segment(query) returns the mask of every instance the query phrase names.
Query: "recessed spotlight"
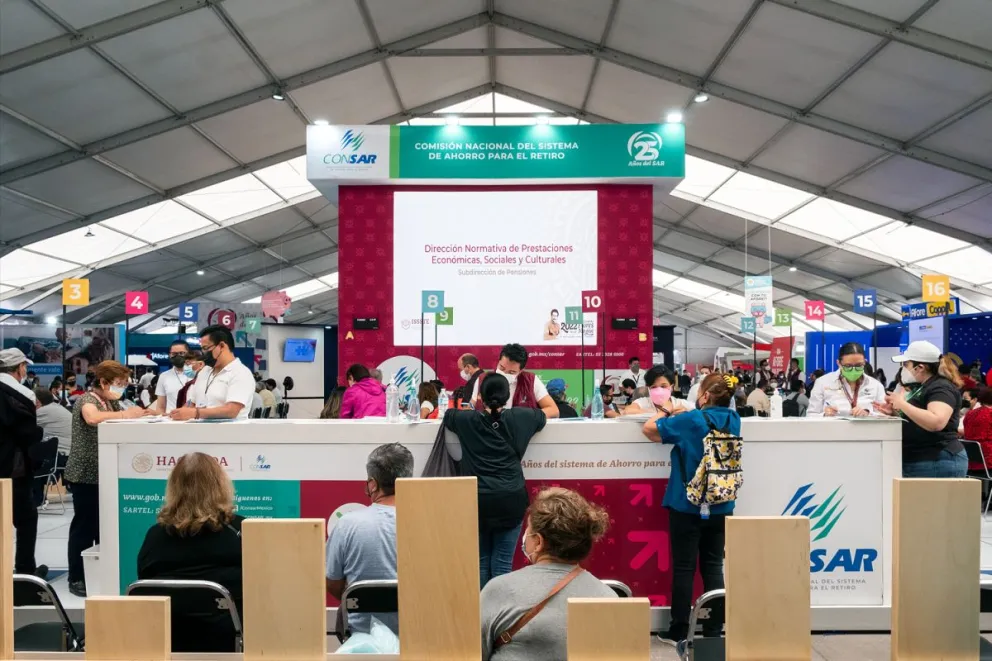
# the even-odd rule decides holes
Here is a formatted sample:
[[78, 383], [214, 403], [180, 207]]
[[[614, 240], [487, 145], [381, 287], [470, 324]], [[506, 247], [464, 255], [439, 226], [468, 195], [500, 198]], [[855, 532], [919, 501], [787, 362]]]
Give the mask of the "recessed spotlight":
[[53, 316], [46, 316], [45, 319], [45, 323], [49, 325], [55, 325], [58, 321], [57, 317]]
[[694, 98], [694, 102], [697, 103], [701, 103], [706, 102], [709, 98], [707, 94], [703, 93], [698, 93]]
[[789, 269], [790, 272], [795, 272], [797, 271], [797, 267], [793, 266], [792, 265]]
[[681, 123], [683, 120], [683, 114], [679, 111], [669, 111], [666, 116], [666, 123]]
[[314, 311], [312, 310], [307, 310], [307, 314], [309, 315], [313, 315], [314, 313]]
[[197, 270], [196, 273], [198, 276], [202, 276], [205, 275], [205, 271], [203, 270]]
[[455, 126], [459, 125], [459, 117], [455, 115], [450, 115], [446, 117], [446, 124], [449, 126]]
[[315, 126], [327, 126], [329, 125], [329, 121], [325, 119], [317, 119], [313, 122]]
[[273, 100], [282, 101], [286, 98], [285, 97], [284, 93], [280, 91], [277, 91], [272, 94], [272, 98]]
[[547, 125], [550, 123], [550, 119], [548, 116], [544, 115], [539, 115], [537, 118], [537, 124], [540, 125]]

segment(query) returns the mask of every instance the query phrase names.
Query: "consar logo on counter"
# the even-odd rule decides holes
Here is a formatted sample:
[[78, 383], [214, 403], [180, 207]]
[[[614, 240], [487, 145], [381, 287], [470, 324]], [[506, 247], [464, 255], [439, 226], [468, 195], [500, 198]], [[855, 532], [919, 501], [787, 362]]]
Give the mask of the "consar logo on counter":
[[[818, 503], [813, 483], [809, 483], [798, 488], [782, 512], [782, 516], [807, 516], [810, 520], [811, 543], [819, 542], [829, 536], [848, 508], [843, 506], [844, 498], [839, 487], [835, 488], [823, 501]], [[873, 563], [878, 559], [878, 550], [870, 548], [812, 548], [810, 554], [810, 569], [811, 573], [840, 571], [849, 572], [874, 572]]]

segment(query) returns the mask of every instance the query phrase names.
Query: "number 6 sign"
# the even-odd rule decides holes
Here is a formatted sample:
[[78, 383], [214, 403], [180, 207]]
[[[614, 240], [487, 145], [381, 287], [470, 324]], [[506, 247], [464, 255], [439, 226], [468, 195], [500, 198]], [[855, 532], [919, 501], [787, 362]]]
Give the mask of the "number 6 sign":
[[126, 315], [131, 316], [145, 314], [148, 312], [149, 302], [149, 295], [147, 291], [127, 291], [125, 294], [125, 309]]
[[582, 312], [589, 312], [596, 313], [601, 311], [603, 307], [603, 290], [589, 290], [581, 292], [582, 302]]

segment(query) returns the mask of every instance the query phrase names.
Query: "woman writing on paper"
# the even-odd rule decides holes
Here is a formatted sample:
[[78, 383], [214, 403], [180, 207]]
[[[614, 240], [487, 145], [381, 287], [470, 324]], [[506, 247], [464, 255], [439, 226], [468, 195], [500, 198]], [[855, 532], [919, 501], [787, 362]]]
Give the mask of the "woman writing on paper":
[[653, 415], [663, 411], [669, 414], [677, 414], [693, 408], [693, 404], [684, 400], [672, 397], [673, 387], [676, 381], [673, 371], [663, 365], [656, 365], [647, 371], [644, 382], [649, 391], [649, 396], [636, 399], [622, 411], [622, 415], [648, 414]]
[[838, 370], [825, 374], [815, 380], [811, 391], [807, 417], [826, 417], [843, 416], [864, 417], [877, 414], [874, 405], [885, 403], [885, 389], [883, 384], [865, 374], [866, 361], [864, 348], [859, 343], [849, 342], [840, 347], [837, 362]]

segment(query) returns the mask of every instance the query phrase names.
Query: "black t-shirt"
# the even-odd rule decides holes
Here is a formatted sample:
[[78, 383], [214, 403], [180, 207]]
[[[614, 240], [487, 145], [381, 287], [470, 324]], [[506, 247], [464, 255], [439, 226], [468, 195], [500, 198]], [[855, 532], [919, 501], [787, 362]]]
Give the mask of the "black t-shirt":
[[[184, 579], [212, 581], [225, 587], [230, 593], [242, 618], [242, 551], [240, 530], [244, 517], [236, 515], [231, 523], [217, 531], [204, 528], [196, 535], [183, 537], [168, 531], [162, 525], [154, 525], [148, 531], [138, 555], [137, 566], [139, 579]], [[206, 652], [234, 651], [234, 641], [228, 611], [214, 610], [209, 613], [196, 613], [192, 607], [172, 608], [172, 627], [173, 651]]]
[[520, 524], [529, 504], [521, 463], [522, 458], [533, 436], [544, 428], [547, 416], [539, 409], [513, 408], [503, 412], [497, 422], [484, 412], [449, 409], [444, 418], [445, 427], [458, 435], [462, 450], [459, 473], [464, 476], [476, 476], [478, 484], [480, 523], [493, 528], [508, 528]]
[[907, 417], [903, 417], [902, 437], [903, 443], [903, 462], [933, 461], [937, 459], [941, 451], [946, 449], [955, 454], [964, 449], [957, 436], [962, 398], [961, 394], [951, 381], [941, 376], [936, 376], [914, 390], [910, 389], [906, 401], [925, 410], [930, 402], [942, 402], [952, 407], [952, 414], [943, 430], [935, 432], [925, 430]]
[[559, 412], [559, 418], [563, 419], [570, 418], [575, 418], [579, 417], [577, 411], [567, 402], [555, 399], [556, 404]]

